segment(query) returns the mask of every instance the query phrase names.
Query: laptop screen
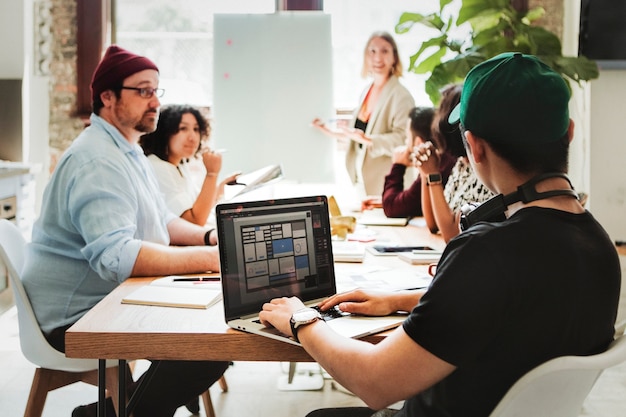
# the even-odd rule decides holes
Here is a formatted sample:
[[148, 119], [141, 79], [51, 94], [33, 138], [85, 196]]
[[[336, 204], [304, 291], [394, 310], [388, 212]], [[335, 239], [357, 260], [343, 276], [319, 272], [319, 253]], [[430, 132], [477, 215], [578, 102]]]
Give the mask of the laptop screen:
[[287, 296], [297, 296], [305, 301], [326, 297], [336, 292], [327, 197], [323, 196], [307, 197], [221, 204], [217, 205], [216, 212], [225, 316], [226, 320], [260, 312], [263, 304], [273, 298]]

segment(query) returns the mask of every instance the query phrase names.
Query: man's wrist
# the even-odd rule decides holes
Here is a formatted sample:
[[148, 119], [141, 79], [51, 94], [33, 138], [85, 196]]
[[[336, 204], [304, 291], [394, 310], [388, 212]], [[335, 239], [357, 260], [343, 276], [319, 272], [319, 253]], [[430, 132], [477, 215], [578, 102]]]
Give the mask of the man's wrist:
[[293, 339], [299, 343], [298, 332], [302, 327], [306, 326], [322, 319], [320, 313], [312, 308], [303, 308], [293, 313], [290, 320], [290, 325]]
[[213, 228], [207, 231], [204, 236], [204, 242], [206, 246], [213, 246], [217, 243], [213, 244], [211, 242], [211, 233], [215, 231], [215, 229]]

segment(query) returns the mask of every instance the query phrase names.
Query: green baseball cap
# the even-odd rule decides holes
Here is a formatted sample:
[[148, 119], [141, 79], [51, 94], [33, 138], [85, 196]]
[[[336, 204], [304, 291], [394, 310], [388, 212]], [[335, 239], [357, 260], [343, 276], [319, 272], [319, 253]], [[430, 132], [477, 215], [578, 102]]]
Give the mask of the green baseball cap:
[[501, 54], [479, 64], [469, 71], [464, 82], [460, 103], [451, 112], [448, 120], [451, 125], [460, 121], [467, 130], [488, 141], [497, 142], [540, 144], [549, 143], [560, 139], [567, 131], [569, 124], [569, 108], [570, 91], [563, 77], [534, 56], [510, 52]]

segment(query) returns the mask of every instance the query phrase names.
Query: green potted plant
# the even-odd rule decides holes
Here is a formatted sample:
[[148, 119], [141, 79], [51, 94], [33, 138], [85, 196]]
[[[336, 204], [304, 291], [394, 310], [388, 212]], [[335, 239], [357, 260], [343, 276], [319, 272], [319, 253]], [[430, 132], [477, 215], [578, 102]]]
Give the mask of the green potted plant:
[[[418, 51], [411, 56], [408, 70], [418, 74], [430, 74], [425, 85], [425, 90], [434, 104], [438, 103], [440, 97], [439, 90], [447, 84], [462, 81], [469, 70], [479, 63], [503, 52], [512, 51], [535, 55], [565, 78], [578, 83], [599, 77], [599, 72], [595, 62], [583, 56], [569, 57], [563, 56], [560, 39], [553, 33], [531, 23], [545, 14], [545, 10], [540, 7], [529, 9], [526, 0], [462, 0], [456, 21], [449, 13], [450, 5], [455, 0], [440, 0], [439, 12], [426, 15], [407, 12], [402, 14], [395, 28], [397, 34], [407, 33], [415, 25], [423, 25], [435, 30], [436, 35], [422, 43]], [[454, 35], [465, 22], [471, 26], [470, 38], [455, 40]]]

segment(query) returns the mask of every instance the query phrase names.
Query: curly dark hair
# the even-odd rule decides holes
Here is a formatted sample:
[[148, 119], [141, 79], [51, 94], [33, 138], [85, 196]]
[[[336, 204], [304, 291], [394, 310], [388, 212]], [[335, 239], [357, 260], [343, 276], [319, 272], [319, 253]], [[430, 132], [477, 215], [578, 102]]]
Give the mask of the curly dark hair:
[[153, 154], [166, 161], [168, 160], [168, 150], [170, 138], [178, 132], [180, 123], [184, 114], [192, 114], [195, 118], [199, 126], [201, 142], [209, 137], [210, 130], [210, 126], [208, 121], [198, 109], [189, 105], [168, 105], [161, 108], [160, 114], [156, 130], [153, 132], [141, 136], [139, 143], [143, 149], [146, 155]]
[[444, 87], [441, 91], [441, 101], [435, 115], [431, 129], [433, 138], [437, 147], [442, 150], [448, 152], [456, 157], [466, 156], [466, 152], [463, 143], [460, 131], [457, 124], [451, 125], [448, 121], [448, 117], [452, 111], [460, 101], [462, 89], [462, 84], [451, 84]]
[[410, 123], [410, 129], [414, 137], [419, 136], [425, 141], [432, 141], [431, 126], [434, 116], [435, 110], [431, 107], [422, 107], [418, 106], [411, 109], [409, 113]]

